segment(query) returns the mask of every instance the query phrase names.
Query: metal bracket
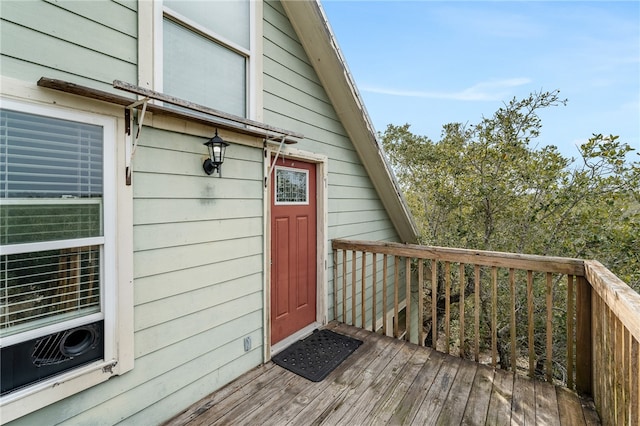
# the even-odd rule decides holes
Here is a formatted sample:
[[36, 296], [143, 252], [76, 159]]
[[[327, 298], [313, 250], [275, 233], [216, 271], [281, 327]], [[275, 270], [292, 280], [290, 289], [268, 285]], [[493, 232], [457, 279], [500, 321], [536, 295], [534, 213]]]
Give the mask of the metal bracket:
[[[136, 150], [143, 124], [149, 98], [145, 96], [145, 98], [135, 102], [125, 107], [125, 159], [126, 185], [129, 186], [132, 184], [132, 160]], [[135, 136], [132, 141], [131, 129], [134, 124], [133, 122], [134, 118], [132, 112], [135, 109], [142, 104], [142, 110], [138, 117], [138, 124]]]
[[270, 164], [269, 170], [266, 177], [265, 178], [265, 189], [266, 187], [267, 189], [269, 180], [275, 167], [282, 148], [288, 135], [284, 134], [286, 135], [283, 135], [277, 150], [273, 163]]

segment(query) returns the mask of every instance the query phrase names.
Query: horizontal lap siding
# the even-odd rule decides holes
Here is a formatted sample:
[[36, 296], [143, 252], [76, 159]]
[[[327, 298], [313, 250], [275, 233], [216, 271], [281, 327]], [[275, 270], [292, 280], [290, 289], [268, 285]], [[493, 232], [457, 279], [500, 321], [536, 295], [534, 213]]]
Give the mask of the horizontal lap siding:
[[[398, 235], [357, 153], [319, 80], [280, 3], [268, 1], [264, 6], [264, 95], [265, 121], [273, 125], [298, 131], [306, 137], [295, 146], [299, 149], [328, 155], [328, 183], [329, 239], [342, 238], [370, 240], [385, 240], [398, 241]], [[329, 273], [329, 317], [333, 311], [333, 276]], [[329, 272], [332, 268], [333, 256], [329, 252]]]
[[[148, 423], [149, 419], [162, 420], [262, 362], [263, 257], [262, 150], [235, 144], [229, 147], [222, 170], [223, 178], [205, 175], [201, 168], [206, 153], [202, 138], [145, 128], [134, 161], [134, 270], [136, 287], [135, 346], [137, 363], [162, 363], [161, 367], [153, 367], [153, 381], [140, 387], [154, 393], [154, 380], [170, 388], [155, 393], [163, 399], [154, 400], [140, 393], [149, 400], [127, 418], [128, 423]], [[242, 340], [249, 335], [252, 341], [252, 350], [245, 353]], [[173, 372], [177, 367], [182, 373]]]
[[42, 76], [63, 79], [103, 90], [116, 92], [111, 86], [114, 78], [132, 82], [137, 81], [137, 3], [133, 1], [70, 2], [40, 1], [3, 1], [0, 30], [1, 49], [0, 66], [3, 75], [35, 83]]

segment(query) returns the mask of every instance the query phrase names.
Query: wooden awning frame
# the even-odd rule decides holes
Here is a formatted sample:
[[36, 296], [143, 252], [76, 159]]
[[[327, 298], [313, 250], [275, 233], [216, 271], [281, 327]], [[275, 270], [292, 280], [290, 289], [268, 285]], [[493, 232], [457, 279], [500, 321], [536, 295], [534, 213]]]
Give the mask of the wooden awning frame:
[[[207, 116], [197, 115], [186, 111], [150, 103], [147, 106], [147, 111], [154, 113], [187, 120], [240, 133], [246, 135], [265, 138], [270, 141], [279, 140], [282, 136], [286, 136], [285, 144], [296, 144], [298, 139], [304, 139], [304, 134], [276, 127], [230, 114], [147, 89], [129, 84], [115, 79], [113, 87], [117, 89], [140, 95], [146, 98], [158, 100], [188, 109]], [[127, 107], [135, 103], [135, 99], [57, 79], [43, 77], [36, 83], [40, 87], [48, 88], [109, 103], [120, 105]], [[141, 104], [136, 108], [143, 108]]]
[[[190, 121], [247, 135], [262, 138], [267, 142], [279, 144], [278, 154], [284, 144], [296, 144], [298, 139], [304, 139], [304, 134], [272, 126], [211, 108], [118, 80], [114, 80], [113, 88], [143, 97], [138, 100], [62, 80], [42, 77], [37, 82], [38, 86], [118, 105], [125, 107], [126, 137], [127, 141], [126, 150], [126, 184], [131, 186], [131, 161], [136, 148], [146, 111], [156, 114]], [[138, 121], [138, 128], [135, 136], [130, 135], [133, 122], [133, 117], [131, 113], [134, 109], [139, 110]], [[152, 100], [160, 101], [164, 105], [151, 104]], [[165, 103], [180, 107], [180, 109], [164, 106]]]

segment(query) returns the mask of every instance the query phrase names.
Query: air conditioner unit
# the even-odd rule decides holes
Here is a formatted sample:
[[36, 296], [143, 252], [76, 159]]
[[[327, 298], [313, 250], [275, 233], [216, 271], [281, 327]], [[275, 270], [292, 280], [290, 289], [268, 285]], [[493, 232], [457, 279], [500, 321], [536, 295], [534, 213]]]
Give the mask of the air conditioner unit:
[[94, 361], [104, 359], [104, 324], [102, 320], [93, 323], [76, 327], [6, 347], [0, 348], [0, 394], [3, 395], [66, 371]]

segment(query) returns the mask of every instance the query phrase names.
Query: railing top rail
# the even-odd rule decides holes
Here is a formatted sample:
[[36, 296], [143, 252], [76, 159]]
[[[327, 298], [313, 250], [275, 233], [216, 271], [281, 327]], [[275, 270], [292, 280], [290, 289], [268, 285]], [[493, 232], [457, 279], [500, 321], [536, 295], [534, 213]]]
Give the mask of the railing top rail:
[[585, 270], [587, 279], [591, 286], [603, 300], [634, 337], [636, 340], [640, 341], [640, 295], [636, 292], [599, 262], [589, 260], [585, 262]]
[[487, 266], [493, 266], [523, 270], [557, 273], [579, 276], [585, 276], [584, 261], [579, 259], [488, 251], [407, 244], [379, 241], [337, 240], [332, 240], [332, 248], [345, 250], [370, 252], [422, 259], [435, 259], [446, 261]]

